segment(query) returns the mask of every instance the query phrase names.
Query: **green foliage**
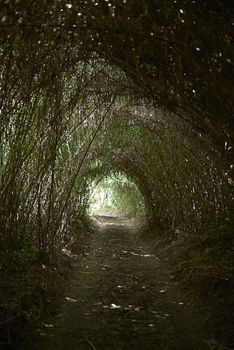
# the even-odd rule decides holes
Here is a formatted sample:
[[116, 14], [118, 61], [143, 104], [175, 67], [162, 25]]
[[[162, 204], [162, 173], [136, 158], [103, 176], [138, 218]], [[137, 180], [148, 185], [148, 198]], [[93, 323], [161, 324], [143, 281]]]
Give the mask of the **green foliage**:
[[118, 172], [114, 172], [107, 175], [107, 176], [98, 181], [94, 181], [91, 185], [90, 194], [90, 209], [91, 213], [95, 214], [97, 212], [120, 211], [130, 214], [139, 215], [144, 215], [145, 208], [144, 207], [144, 199], [135, 184], [123, 174]]
[[[75, 237], [82, 237], [84, 229], [83, 224], [88, 207], [91, 181], [97, 182], [111, 173], [123, 173], [129, 180], [113, 182], [116, 196], [122, 207], [137, 213], [141, 211], [143, 201], [149, 223], [188, 234], [187, 241], [195, 235], [204, 237], [202, 259], [217, 259], [221, 262], [231, 261], [233, 250], [232, 226], [218, 223], [224, 217], [233, 218], [233, 151], [234, 147], [233, 108], [233, 56], [232, 37], [233, 7], [230, 1], [133, 1], [73, 1], [69, 4], [65, 1], [5, 1], [0, 8], [0, 238], [0, 272], [9, 271], [39, 259], [49, 262], [57, 260], [63, 248], [67, 247]], [[204, 223], [208, 223], [205, 229], [201, 230]]]

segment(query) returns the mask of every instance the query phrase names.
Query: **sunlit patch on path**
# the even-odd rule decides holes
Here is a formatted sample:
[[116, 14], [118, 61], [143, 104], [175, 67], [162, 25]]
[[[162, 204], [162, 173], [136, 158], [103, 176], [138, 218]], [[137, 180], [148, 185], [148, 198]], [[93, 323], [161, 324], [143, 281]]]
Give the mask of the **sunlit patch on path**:
[[140, 226], [144, 225], [145, 221], [142, 217], [138, 219], [134, 216], [129, 215], [128, 213], [117, 211], [114, 211], [105, 213], [99, 212], [97, 212], [96, 215], [91, 217], [91, 219], [99, 232], [100, 228], [101, 229], [103, 233], [105, 229], [109, 230], [111, 228], [109, 227], [116, 229], [116, 233], [117, 232], [119, 228], [123, 233], [123, 230], [138, 230]]

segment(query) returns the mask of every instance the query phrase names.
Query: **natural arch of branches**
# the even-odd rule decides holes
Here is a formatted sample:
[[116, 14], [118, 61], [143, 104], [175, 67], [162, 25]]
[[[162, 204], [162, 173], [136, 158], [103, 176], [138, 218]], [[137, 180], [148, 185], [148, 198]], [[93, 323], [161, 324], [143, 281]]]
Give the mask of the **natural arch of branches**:
[[[26, 279], [31, 294], [35, 293], [29, 274], [31, 266], [39, 270], [40, 290], [47, 292], [42, 268], [58, 263], [62, 253], [75, 238], [80, 243], [87, 230], [87, 211], [90, 193], [90, 183], [113, 172], [122, 172], [137, 185], [145, 201], [147, 218], [151, 233], [156, 237], [160, 230], [165, 237], [184, 238], [183, 244], [196, 240], [200, 265], [213, 268], [218, 266], [221, 281], [225, 281], [233, 261], [234, 139], [233, 104], [233, 26], [234, 14], [231, 0], [194, 1], [150, 0], [130, 0], [102, 1], [27, 0], [23, 1], [5, 1], [0, 7], [0, 270], [4, 298], [1, 307], [3, 318], [0, 325], [7, 325], [18, 316], [18, 312], [31, 321], [30, 314], [21, 310], [22, 280]], [[15, 299], [10, 321], [8, 315], [12, 305], [11, 294]], [[7, 284], [14, 291], [10, 293], [3, 290]], [[187, 250], [186, 263], [190, 264], [190, 256]], [[12, 275], [12, 284], [8, 283]]]
[[[1, 239], [9, 264], [13, 247], [36, 246], [40, 256], [53, 255], [61, 246], [64, 229], [75, 218], [79, 221], [84, 215], [87, 201], [86, 194], [86, 179], [93, 170], [91, 166], [93, 161], [100, 160], [103, 167], [122, 170], [137, 183], [146, 199], [150, 221], [196, 230], [204, 221], [217, 219], [230, 214], [233, 198], [233, 122], [231, 118], [232, 96], [233, 90], [229, 87], [232, 69], [229, 20], [232, 16], [222, 4], [215, 2], [211, 8], [206, 4], [185, 2], [179, 7], [176, 1], [171, 3], [146, 1], [138, 3], [117, 1], [114, 5], [107, 2], [80, 2], [68, 3], [61, 1], [49, 4], [45, 1], [41, 3], [33, 2], [6, 3], [1, 9], [1, 122], [0, 126], [1, 154]], [[205, 32], [200, 32], [201, 25], [206, 20]], [[218, 30], [213, 31], [214, 20]]]

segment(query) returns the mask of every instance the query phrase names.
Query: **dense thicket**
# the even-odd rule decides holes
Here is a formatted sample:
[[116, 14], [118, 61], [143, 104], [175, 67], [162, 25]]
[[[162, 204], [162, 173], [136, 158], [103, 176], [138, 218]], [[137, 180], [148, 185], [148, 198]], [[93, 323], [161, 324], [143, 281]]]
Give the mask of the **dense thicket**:
[[181, 227], [194, 231], [206, 222], [219, 220], [223, 216], [230, 217], [232, 201], [232, 184], [230, 174], [224, 172], [221, 166], [222, 161], [210, 146], [208, 140], [190, 127], [184, 126], [183, 122], [172, 119], [172, 115], [163, 110], [155, 110], [148, 102], [139, 106], [134, 106], [129, 102], [118, 109], [118, 115], [114, 114], [108, 122], [107, 128], [100, 137], [103, 141], [102, 149], [105, 153], [99, 158], [106, 162], [105, 169], [112, 168], [120, 170], [129, 175], [137, 184], [145, 198], [148, 215], [152, 224], [160, 224], [165, 227], [171, 226], [175, 229]]
[[0, 11], [0, 227], [0, 271], [14, 271], [19, 265], [26, 266], [29, 261], [54, 262], [62, 249], [66, 248], [74, 237], [79, 235], [87, 208], [90, 182], [113, 171], [126, 173], [136, 184], [144, 197], [149, 222], [152, 226], [159, 225], [163, 228], [197, 234], [202, 225], [216, 224], [218, 233], [222, 225], [229, 226], [221, 240], [230, 242], [223, 250], [231, 252], [233, 209], [233, 159], [234, 136], [233, 107], [233, 23], [234, 17], [232, 1], [188, 1], [151, 0], [95, 1], [45, 1], [20, 0], [1, 2]]
[[[19, 33], [24, 42], [24, 52], [29, 48], [31, 59], [36, 59], [36, 66], [41, 65], [40, 57], [33, 56], [33, 50], [46, 49], [48, 56], [57, 52], [61, 53], [61, 46], [69, 48], [79, 46], [79, 60], [82, 49], [86, 57], [95, 52], [112, 64], [116, 64], [129, 75], [140, 88], [141, 93], [148, 96], [159, 104], [165, 105], [168, 109], [184, 114], [213, 137], [213, 141], [223, 150], [224, 141], [233, 143], [233, 122], [232, 118], [233, 106], [233, 88], [232, 84], [233, 72], [233, 27], [234, 13], [232, 1], [168, 1], [162, 0], [146, 1], [82, 1], [64, 1], [46, 2], [22, 1], [5, 3], [2, 9], [2, 18], [3, 40], [8, 39], [11, 43]], [[55, 77], [59, 69], [58, 63], [57, 68], [49, 69], [51, 75]]]
[[51, 254], [72, 217], [79, 217], [84, 211], [86, 182], [92, 172], [91, 161], [100, 158], [98, 173], [111, 168], [126, 172], [137, 184], [145, 197], [150, 218], [165, 223], [197, 227], [198, 223], [228, 212], [232, 201], [233, 169], [232, 72], [233, 68], [231, 39], [233, 14], [231, 3], [214, 1], [210, 4], [193, 1], [163, 1], [69, 2], [60, 1], [50, 2], [17, 1], [1, 4], [1, 170], [1, 238], [6, 256], [13, 247], [22, 247], [26, 241], [35, 248], [35, 241], [40, 256]]

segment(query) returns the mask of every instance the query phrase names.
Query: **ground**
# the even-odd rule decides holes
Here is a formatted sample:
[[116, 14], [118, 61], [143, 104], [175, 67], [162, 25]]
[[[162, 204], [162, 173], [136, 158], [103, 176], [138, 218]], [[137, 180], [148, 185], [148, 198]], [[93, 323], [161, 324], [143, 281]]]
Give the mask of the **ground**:
[[55, 319], [50, 320], [38, 334], [38, 338], [35, 342], [35, 350], [84, 350], [88, 349], [99, 350], [151, 350], [155, 349], [174, 350], [198, 350], [207, 349], [206, 339], [210, 338], [204, 326], [203, 311], [175, 279], [167, 263], [161, 260], [153, 250], [150, 242], [143, 239], [139, 227], [138, 229], [129, 221], [108, 215], [99, 217], [100, 225], [92, 236], [88, 236], [74, 272], [68, 282], [65, 299], [61, 314]]

